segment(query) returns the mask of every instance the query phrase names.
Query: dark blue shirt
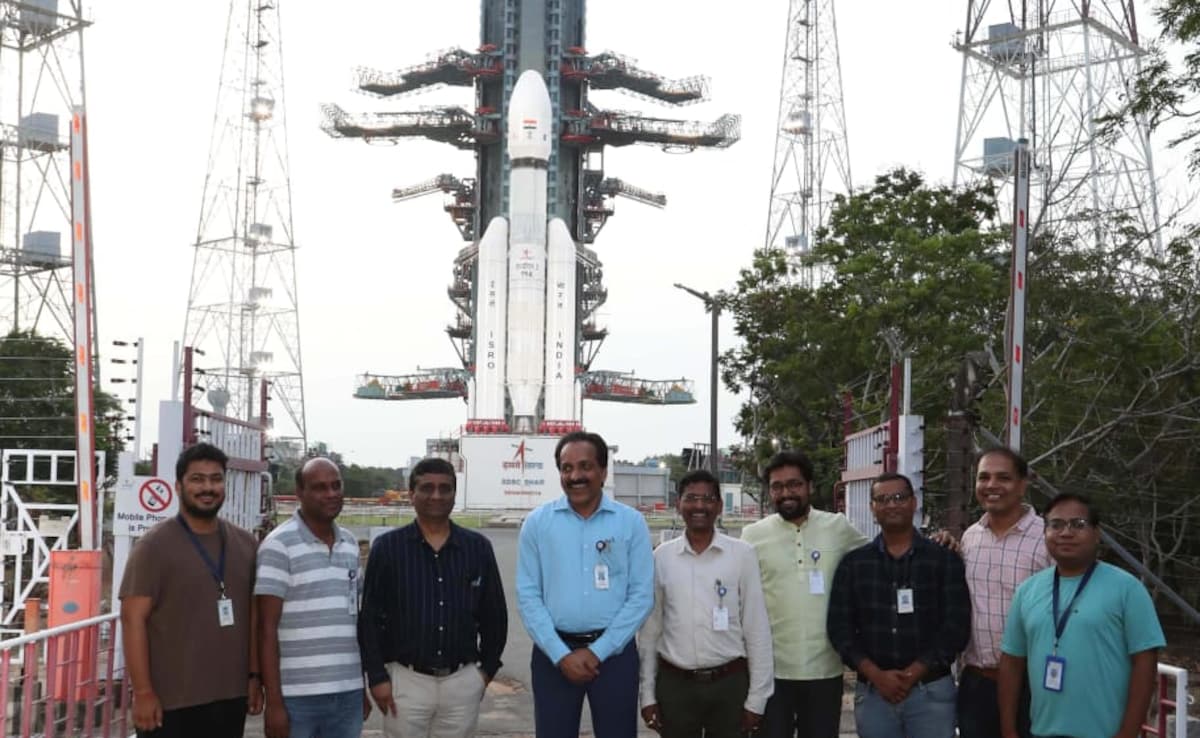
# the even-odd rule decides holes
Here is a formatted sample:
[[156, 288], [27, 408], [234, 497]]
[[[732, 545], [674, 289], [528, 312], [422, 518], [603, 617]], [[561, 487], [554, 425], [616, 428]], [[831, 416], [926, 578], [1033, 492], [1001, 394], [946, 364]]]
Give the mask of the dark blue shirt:
[[385, 665], [388, 661], [424, 669], [452, 667], [478, 662], [490, 678], [499, 670], [507, 635], [507, 607], [492, 544], [482, 535], [451, 523], [451, 533], [445, 544], [436, 552], [426, 543], [416, 522], [381, 535], [372, 546], [365, 571], [362, 610], [358, 623], [358, 637], [363, 663], [370, 686], [389, 680]]

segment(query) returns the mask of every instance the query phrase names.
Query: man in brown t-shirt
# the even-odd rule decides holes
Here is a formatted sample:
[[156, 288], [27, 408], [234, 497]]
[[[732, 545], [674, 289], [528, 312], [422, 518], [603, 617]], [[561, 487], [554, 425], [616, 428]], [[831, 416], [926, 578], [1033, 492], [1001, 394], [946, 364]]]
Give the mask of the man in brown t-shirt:
[[216, 516], [225, 499], [224, 476], [228, 457], [219, 449], [203, 442], [185, 449], [176, 463], [176, 490], [180, 503], [179, 517], [157, 524], [133, 546], [120, 589], [125, 664], [134, 690], [134, 722], [140, 738], [242, 738], [246, 713], [257, 714], [263, 706], [253, 635], [254, 612], [251, 594], [255, 569], [256, 541], [250, 533]]

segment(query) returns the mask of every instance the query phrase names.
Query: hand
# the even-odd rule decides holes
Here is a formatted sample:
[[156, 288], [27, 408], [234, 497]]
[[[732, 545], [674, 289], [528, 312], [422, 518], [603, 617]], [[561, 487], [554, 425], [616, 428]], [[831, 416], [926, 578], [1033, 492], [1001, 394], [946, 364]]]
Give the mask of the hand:
[[900, 670], [881, 670], [871, 681], [882, 697], [891, 704], [897, 704], [903, 701], [908, 696], [908, 688], [905, 684], [904, 678]]
[[762, 715], [753, 712], [749, 710], [743, 709], [741, 721], [741, 731], [744, 733], [757, 731], [762, 719]]
[[961, 553], [961, 544], [959, 540], [955, 538], [953, 534], [947, 530], [942, 529], [935, 532], [929, 536], [930, 540], [956, 553]]
[[264, 731], [267, 738], [288, 738], [290, 730], [288, 715], [284, 704], [281, 700], [275, 699], [267, 701], [264, 713]]
[[563, 658], [559, 663], [559, 669], [570, 682], [580, 686], [588, 683], [598, 676], [600, 663], [597, 657], [588, 648], [581, 648], [573, 651]]
[[394, 717], [397, 713], [395, 704], [392, 693], [392, 687], [390, 681], [384, 681], [375, 685], [370, 688], [371, 695], [376, 705], [384, 716], [390, 715]]
[[151, 731], [161, 727], [163, 723], [163, 712], [160, 701], [152, 689], [143, 693], [134, 692], [133, 716], [135, 727], [143, 731]]
[[663, 725], [661, 717], [661, 712], [657, 704], [653, 704], [642, 707], [641, 715], [647, 727], [657, 732], [661, 732]]
[[906, 694], [929, 672], [927, 666], [919, 661], [915, 661], [900, 672]]
[[486, 672], [482, 668], [478, 668], [478, 672], [483, 680], [485, 691], [490, 684], [493, 678], [488, 676]]
[[363, 695], [363, 718], [364, 722], [368, 719], [372, 711], [372, 707], [369, 694], [365, 689]]
[[259, 678], [250, 678], [248, 682], [248, 691], [247, 714], [252, 715], [258, 715], [263, 711], [264, 701], [263, 687]]

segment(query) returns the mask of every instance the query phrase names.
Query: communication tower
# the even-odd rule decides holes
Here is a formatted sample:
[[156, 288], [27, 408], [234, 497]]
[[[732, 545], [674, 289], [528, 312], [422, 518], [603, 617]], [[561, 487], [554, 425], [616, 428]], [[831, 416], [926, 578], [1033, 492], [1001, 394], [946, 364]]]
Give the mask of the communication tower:
[[[835, 193], [850, 193], [852, 184], [834, 0], [790, 0], [789, 4], [776, 131], [776, 143], [771, 182], [769, 215], [765, 243], [767, 250], [784, 250], [794, 262], [812, 248], [816, 230], [824, 225]], [[800, 272], [801, 279], [811, 279], [812, 271], [807, 269]]]
[[71, 251], [72, 216], [70, 139], [67, 133], [74, 106], [85, 106], [83, 32], [91, 23], [83, 18], [82, 1], [26, 0], [19, 2], [0, 0], [0, 327], [4, 331], [31, 331], [73, 343]]
[[185, 344], [204, 352], [195, 358], [201, 384], [214, 411], [237, 419], [258, 420], [260, 414], [259, 387], [263, 379], [269, 383], [269, 398], [277, 403], [265, 420], [276, 438], [307, 446], [291, 195], [286, 134], [279, 0], [231, 0], [217, 101], [196, 239], [184, 334]]
[[1120, 108], [1123, 96], [1131, 89], [1146, 51], [1140, 44], [1133, 0], [1093, 0], [1081, 3], [1062, 0], [1027, 0], [1018, 3], [966, 0], [966, 28], [958, 33], [954, 44], [963, 56], [955, 151], [954, 184], [993, 178], [1000, 186], [1002, 216], [1011, 205], [1012, 152], [1018, 140], [1027, 139], [1032, 157], [1029, 210], [1031, 236], [1047, 226], [1063, 236], [1082, 231], [1098, 243], [1104, 242], [1106, 225], [1121, 215], [1151, 236], [1153, 248], [1160, 246], [1158, 196], [1148, 127], [1143, 120], [1132, 120], [1112, 142], [1097, 137], [1098, 119]]

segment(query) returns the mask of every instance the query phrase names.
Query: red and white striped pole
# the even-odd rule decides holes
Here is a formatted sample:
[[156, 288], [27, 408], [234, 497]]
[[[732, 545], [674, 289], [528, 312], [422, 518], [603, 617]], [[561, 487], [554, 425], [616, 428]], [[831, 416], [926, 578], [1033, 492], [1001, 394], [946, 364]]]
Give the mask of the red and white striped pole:
[[75, 407], [77, 446], [77, 471], [80, 539], [80, 548], [84, 550], [98, 549], [96, 493], [93, 375], [92, 297], [91, 247], [85, 116], [83, 108], [77, 105], [72, 111], [71, 134], [71, 172], [74, 343], [75, 369]]
[[1012, 265], [1011, 272], [1009, 330], [1006, 343], [1008, 352], [1008, 405], [1006, 442], [1010, 448], [1019, 453], [1021, 448], [1023, 421], [1023, 385], [1024, 363], [1026, 356], [1024, 343], [1028, 280], [1027, 275], [1029, 222], [1028, 213], [1030, 185], [1030, 154], [1027, 142], [1023, 139], [1016, 143], [1013, 154], [1015, 179], [1013, 206]]

